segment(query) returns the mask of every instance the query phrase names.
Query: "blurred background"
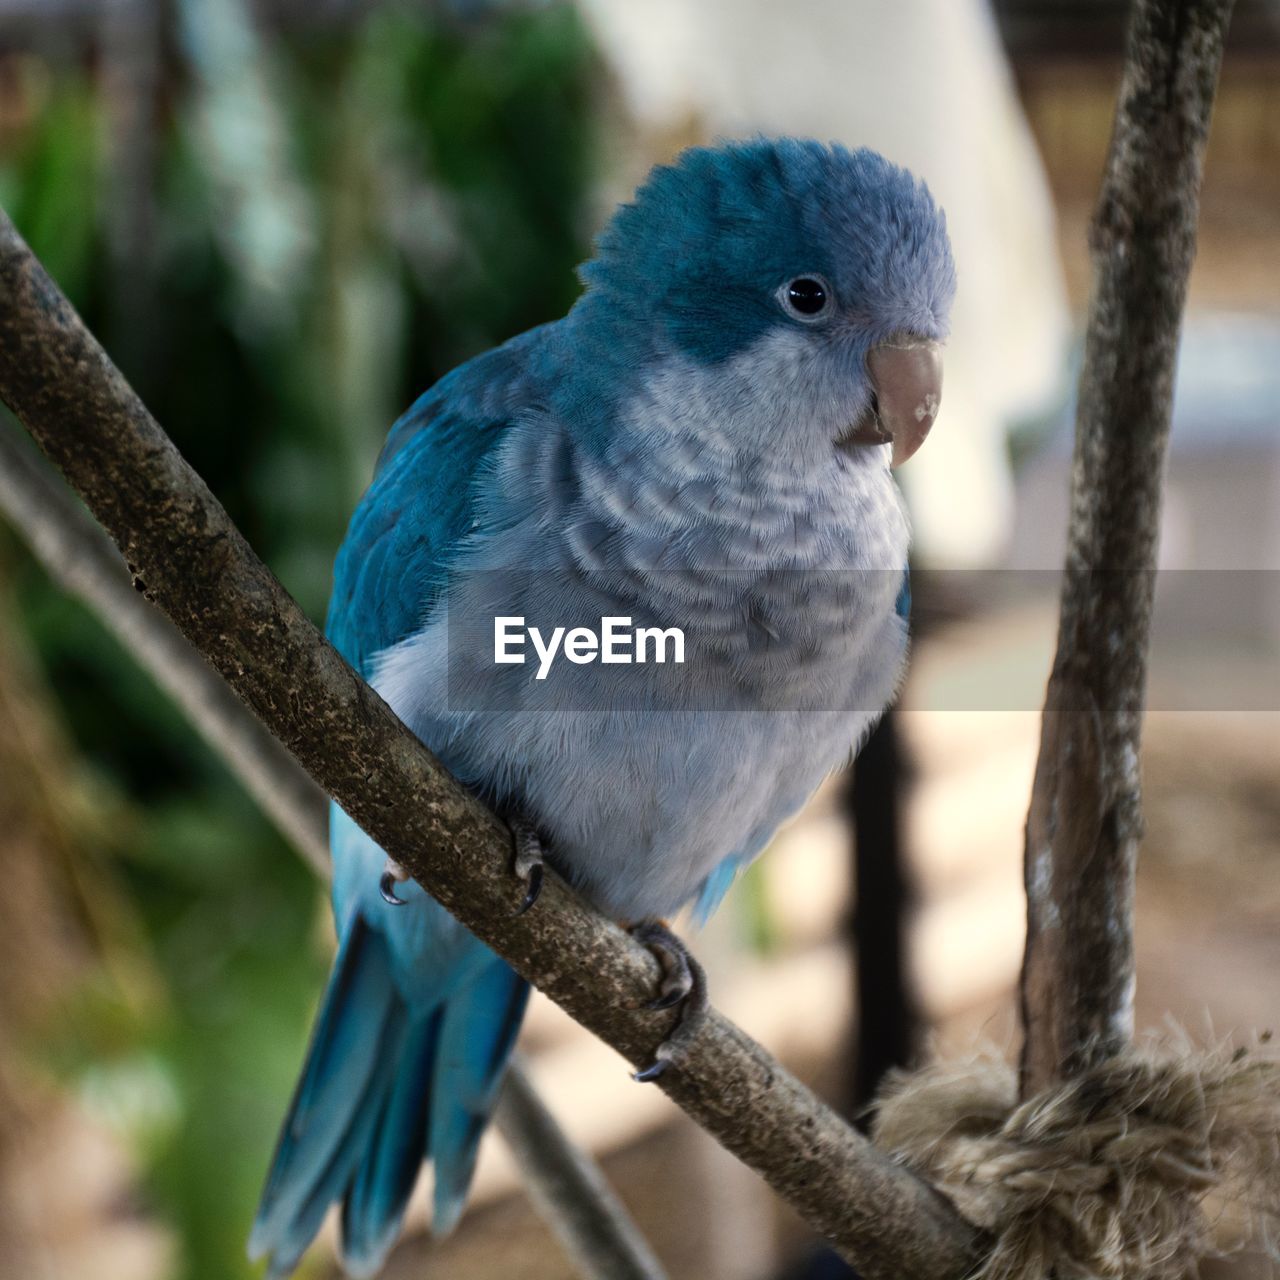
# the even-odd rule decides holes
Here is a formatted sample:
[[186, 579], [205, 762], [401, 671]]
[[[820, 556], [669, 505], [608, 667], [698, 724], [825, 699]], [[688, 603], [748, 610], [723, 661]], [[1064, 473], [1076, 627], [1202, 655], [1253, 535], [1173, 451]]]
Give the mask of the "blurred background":
[[[1086, 231], [1109, 133], [1124, 9], [1110, 0], [584, 0], [541, 4], [372, 0], [0, 0], [0, 203], [240, 527], [314, 619], [323, 616], [333, 555], [389, 423], [429, 382], [466, 357], [568, 309], [594, 231], [652, 163], [714, 136], [791, 132], [874, 146], [924, 176], [947, 209], [961, 275], [941, 427], [903, 477], [917, 525], [916, 654], [902, 704], [849, 777], [835, 779], [742, 882], [698, 941], [718, 1004], [841, 1108], [858, 1115], [882, 1071], [921, 1055], [1017, 1046], [1012, 1000], [1022, 946], [1021, 837], [1054, 627], [1053, 572], [1061, 559], [1078, 336], [1089, 285]], [[331, 932], [322, 888], [149, 678], [86, 611], [51, 584], [15, 532], [0, 520], [0, 1267], [2, 1280], [238, 1280], [255, 1200], [328, 963]], [[1148, 831], [1138, 891], [1139, 1023], [1242, 1036], [1274, 1023], [1280, 966], [1280, 5], [1240, 0], [1214, 124], [1175, 414], [1146, 767]], [[523, 1042], [534, 1077], [570, 1134], [597, 1154], [675, 1280], [847, 1277], [760, 1183], [544, 1000], [535, 1000]], [[387, 1275], [556, 1280], [574, 1273], [528, 1204], [500, 1139], [488, 1137], [470, 1213], [448, 1242], [428, 1244], [420, 1210]], [[307, 1259], [308, 1278], [335, 1274], [324, 1242]], [[1264, 1275], [1247, 1256], [1211, 1274]]]

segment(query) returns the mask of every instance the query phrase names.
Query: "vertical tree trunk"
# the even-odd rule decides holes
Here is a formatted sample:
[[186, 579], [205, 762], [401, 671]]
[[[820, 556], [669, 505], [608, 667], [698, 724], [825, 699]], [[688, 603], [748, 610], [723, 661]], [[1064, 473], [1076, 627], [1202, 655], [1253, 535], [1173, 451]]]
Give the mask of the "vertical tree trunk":
[[1047, 693], [1039, 758], [1026, 832], [1025, 865], [1029, 925], [1020, 996], [1026, 1036], [1022, 1059], [1022, 1089], [1027, 1095], [1124, 1047], [1132, 1036], [1134, 972], [1132, 906], [1137, 849], [1142, 830], [1139, 755], [1162, 482], [1181, 318], [1194, 248], [1203, 154], [1232, 0], [1135, 0], [1107, 166], [1090, 234], [1096, 272], [1079, 393], [1068, 547], [1057, 654]]

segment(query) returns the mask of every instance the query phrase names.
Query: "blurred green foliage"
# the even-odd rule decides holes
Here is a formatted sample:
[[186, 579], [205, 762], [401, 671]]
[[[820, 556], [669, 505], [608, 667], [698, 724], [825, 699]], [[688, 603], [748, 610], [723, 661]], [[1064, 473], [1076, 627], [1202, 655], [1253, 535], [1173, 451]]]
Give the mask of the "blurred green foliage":
[[[577, 292], [572, 268], [586, 253], [594, 61], [573, 9], [500, 10], [464, 20], [422, 6], [375, 8], [359, 22], [257, 32], [239, 0], [176, 0], [140, 129], [98, 55], [74, 61], [7, 54], [8, 105], [0, 129], [0, 201], [246, 535], [315, 619], [323, 615], [332, 557], [389, 422], [432, 380], [470, 354], [564, 311]], [[79, 996], [83, 1008], [47, 1057], [145, 1155], [151, 1202], [177, 1239], [176, 1277], [247, 1277], [243, 1240], [327, 964], [317, 885], [160, 693], [83, 610], [57, 593], [10, 535], [0, 532], [0, 573], [12, 580], [24, 619], [84, 759], [123, 803], [112, 836], [117, 874], [142, 926], [125, 968], [144, 966], [158, 998], [129, 1003], [103, 981]]]

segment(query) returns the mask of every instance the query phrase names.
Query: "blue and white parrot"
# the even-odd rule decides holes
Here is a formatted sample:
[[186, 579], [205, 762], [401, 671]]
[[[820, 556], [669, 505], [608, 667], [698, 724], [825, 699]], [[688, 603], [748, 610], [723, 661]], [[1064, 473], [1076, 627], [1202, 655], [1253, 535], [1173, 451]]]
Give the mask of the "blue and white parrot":
[[[338, 556], [327, 628], [333, 643], [452, 772], [510, 821], [532, 900], [545, 860], [602, 911], [641, 930], [672, 976], [659, 999], [691, 999], [697, 968], [660, 920], [689, 903], [704, 918], [773, 833], [852, 752], [895, 693], [905, 659], [908, 524], [890, 468], [917, 450], [936, 417], [954, 270], [943, 216], [921, 182], [875, 153], [790, 138], [688, 149], [615, 213], [581, 274], [585, 290], [568, 314], [470, 361], [437, 382], [394, 425]], [[249, 1243], [274, 1278], [292, 1271], [333, 1203], [341, 1204], [343, 1260], [354, 1276], [375, 1274], [392, 1245], [422, 1164], [434, 1166], [434, 1231], [447, 1232], [460, 1217], [478, 1149], [526, 1005], [527, 984], [416, 886], [335, 806], [330, 826], [339, 950]], [[533, 682], [532, 667], [492, 666], [493, 653], [459, 654], [448, 623], [469, 611], [577, 625], [619, 615], [697, 636], [695, 660], [657, 665], [560, 664], [552, 694]], [[679, 1059], [674, 1036], [644, 1079]]]

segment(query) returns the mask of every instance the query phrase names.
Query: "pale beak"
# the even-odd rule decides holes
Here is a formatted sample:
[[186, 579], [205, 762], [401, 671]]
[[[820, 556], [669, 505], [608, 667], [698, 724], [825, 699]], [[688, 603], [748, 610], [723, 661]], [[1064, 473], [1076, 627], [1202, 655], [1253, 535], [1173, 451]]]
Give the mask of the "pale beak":
[[891, 465], [897, 467], [909, 459], [922, 445], [939, 411], [942, 385], [942, 363], [941, 344], [935, 341], [904, 335], [873, 348], [866, 358], [866, 367], [874, 394], [874, 402], [868, 415], [837, 442], [842, 446], [892, 443]]

